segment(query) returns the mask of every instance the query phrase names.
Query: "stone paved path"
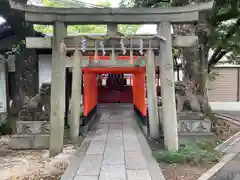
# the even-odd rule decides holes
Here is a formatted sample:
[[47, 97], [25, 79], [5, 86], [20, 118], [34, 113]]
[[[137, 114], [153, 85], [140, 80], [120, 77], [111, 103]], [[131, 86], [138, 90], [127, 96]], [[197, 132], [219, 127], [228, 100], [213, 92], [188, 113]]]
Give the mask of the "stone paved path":
[[[134, 127], [135, 121], [132, 115], [132, 111], [125, 110], [123, 111], [119, 111], [113, 107], [111, 110], [105, 111], [101, 115], [99, 124], [96, 127], [96, 132], [92, 135], [89, 146], [86, 150], [85, 154], [78, 166], [77, 171], [74, 176], [73, 180], [165, 180], [160, 170], [156, 164], [156, 161], [151, 157], [149, 155], [150, 152], [143, 149], [146, 144], [144, 146], [139, 140], [138, 133]], [[141, 137], [144, 138], [141, 132]], [[142, 141], [146, 141], [145, 139]]]

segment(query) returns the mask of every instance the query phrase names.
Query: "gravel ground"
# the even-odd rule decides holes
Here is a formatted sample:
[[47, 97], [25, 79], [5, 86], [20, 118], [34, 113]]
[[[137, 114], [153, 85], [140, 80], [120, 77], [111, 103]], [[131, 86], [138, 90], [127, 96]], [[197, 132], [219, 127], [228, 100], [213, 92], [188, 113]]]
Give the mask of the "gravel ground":
[[3, 135], [0, 139], [0, 168], [1, 180], [58, 180], [61, 176], [67, 167], [69, 163], [69, 158], [74, 154], [76, 150], [76, 146], [67, 143], [64, 147], [63, 152], [53, 158], [49, 158], [49, 154], [48, 150], [18, 150], [20, 151], [9, 150], [8, 147], [9, 137]]
[[209, 165], [205, 166], [204, 165], [198, 166], [194, 166], [179, 164], [173, 164], [169, 165], [165, 164], [161, 164], [160, 167], [162, 168], [164, 176], [165, 176], [166, 180], [195, 180], [199, 177], [205, 172], [206, 172], [209, 167]]

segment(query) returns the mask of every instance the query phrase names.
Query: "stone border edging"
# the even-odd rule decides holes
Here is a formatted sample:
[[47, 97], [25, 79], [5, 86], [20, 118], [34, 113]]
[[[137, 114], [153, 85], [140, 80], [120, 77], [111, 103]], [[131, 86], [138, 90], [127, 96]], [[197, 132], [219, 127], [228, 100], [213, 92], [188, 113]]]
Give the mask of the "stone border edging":
[[197, 180], [208, 180], [212, 177], [222, 168], [229, 162], [236, 157], [237, 153], [230, 153], [225, 155], [221, 158], [220, 162], [219, 162], [211, 168], [206, 172], [200, 176]]
[[223, 153], [227, 151], [230, 147], [238, 141], [240, 140], [240, 132], [238, 132], [232, 136], [225, 141], [214, 149], [216, 150]]
[[[142, 129], [139, 125], [135, 117], [134, 116], [133, 127], [134, 131], [135, 129], [136, 135], [140, 144], [141, 150], [143, 154], [145, 159], [146, 159], [147, 163], [148, 170], [151, 178], [153, 180], [165, 180], [165, 178], [162, 172], [160, 167], [158, 165], [155, 159], [152, 155], [152, 151], [148, 143], [147, 142], [146, 138]], [[159, 178], [160, 176], [160, 179]]]
[[[215, 150], [216, 150], [223, 153], [227, 151], [230, 147], [238, 141], [240, 140], [240, 132], [238, 132], [232, 136], [222, 143], [215, 148]], [[228, 121], [232, 119], [235, 120], [235, 118], [232, 118], [232, 117], [219, 114], [215, 114], [216, 116], [225, 120]]]
[[61, 180], [69, 180], [74, 179], [75, 173], [76, 175], [77, 170], [79, 167], [79, 165], [83, 158], [88, 147], [89, 147], [92, 137], [94, 134], [94, 132], [92, 131], [90, 131], [87, 137], [84, 138], [80, 144], [80, 146], [79, 148], [71, 158], [70, 163], [63, 175], [62, 174]]

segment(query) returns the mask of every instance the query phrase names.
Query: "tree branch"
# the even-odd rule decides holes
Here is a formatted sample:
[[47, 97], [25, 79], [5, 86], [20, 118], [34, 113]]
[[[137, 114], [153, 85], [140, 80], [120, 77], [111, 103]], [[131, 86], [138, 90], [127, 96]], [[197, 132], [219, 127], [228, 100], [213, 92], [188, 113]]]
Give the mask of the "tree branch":
[[219, 60], [221, 60], [222, 57], [227, 54], [227, 51], [226, 50], [222, 50], [221, 48], [220, 52], [218, 48], [217, 51], [214, 51], [218, 54], [213, 57], [215, 58], [211, 57], [211, 63], [209, 60], [208, 67], [208, 73], [210, 73], [212, 68], [217, 64]]
[[[227, 53], [227, 51], [222, 49], [225, 49], [221, 46], [223, 45], [219, 45], [216, 49], [214, 53], [211, 57], [208, 63], [208, 72], [210, 72], [213, 66]], [[239, 28], [240, 24], [240, 19], [238, 19], [235, 25], [230, 28], [230, 29], [226, 35], [223, 41], [228, 41], [229, 38], [235, 33], [236, 33]]]

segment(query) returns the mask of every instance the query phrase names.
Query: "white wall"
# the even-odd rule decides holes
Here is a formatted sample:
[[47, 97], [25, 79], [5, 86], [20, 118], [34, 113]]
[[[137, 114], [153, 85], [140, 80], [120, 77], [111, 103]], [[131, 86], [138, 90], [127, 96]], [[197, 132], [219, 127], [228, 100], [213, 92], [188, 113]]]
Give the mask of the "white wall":
[[43, 55], [39, 55], [39, 88], [43, 82], [51, 82], [51, 76], [52, 68], [52, 64], [51, 60], [52, 56], [51, 54], [41, 54]]
[[0, 59], [0, 113], [7, 112], [7, 99], [6, 84], [6, 76], [5, 61], [2, 59]]

